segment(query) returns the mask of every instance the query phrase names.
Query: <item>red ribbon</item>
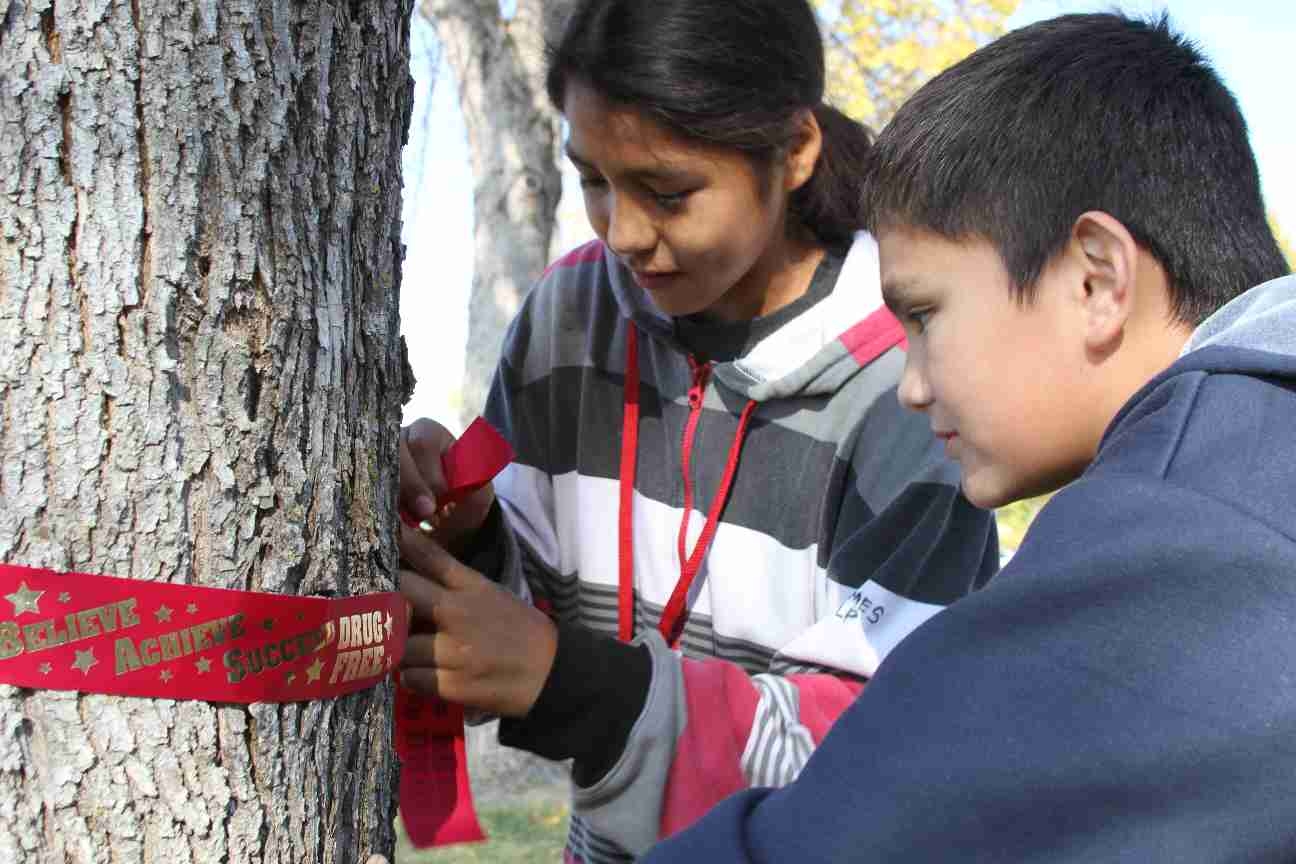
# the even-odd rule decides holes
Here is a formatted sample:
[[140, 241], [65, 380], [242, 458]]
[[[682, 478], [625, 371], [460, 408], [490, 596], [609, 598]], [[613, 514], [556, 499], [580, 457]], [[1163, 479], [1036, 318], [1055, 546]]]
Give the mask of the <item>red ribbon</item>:
[[[329, 698], [371, 687], [399, 667], [409, 629], [409, 607], [400, 593], [388, 592], [344, 598], [305, 597], [155, 582], [0, 564], [0, 684], [36, 689], [71, 690], [111, 695], [234, 703], [291, 702]], [[400, 804], [409, 837], [416, 847], [485, 839], [473, 808], [466, 767], [462, 708], [397, 687], [395, 748], [403, 763]], [[442, 458], [451, 493], [461, 497], [486, 484], [513, 457], [507, 443], [483, 421], [477, 421]]]
[[[482, 840], [485, 836], [475, 815], [467, 773], [462, 706], [398, 687], [396, 702], [396, 750], [403, 764], [400, 791], [400, 809], [407, 835], [415, 848]], [[477, 417], [458, 440], [442, 454], [442, 470], [448, 489], [437, 498], [438, 508], [460, 500], [485, 485], [514, 457], [510, 446], [489, 423]], [[414, 521], [402, 513], [407, 522]]]
[[127, 696], [239, 703], [300, 701], [333, 697], [371, 687], [400, 664], [408, 627], [407, 604], [400, 595], [392, 592], [336, 599], [278, 595], [0, 565], [0, 683], [35, 689], [69, 690]]

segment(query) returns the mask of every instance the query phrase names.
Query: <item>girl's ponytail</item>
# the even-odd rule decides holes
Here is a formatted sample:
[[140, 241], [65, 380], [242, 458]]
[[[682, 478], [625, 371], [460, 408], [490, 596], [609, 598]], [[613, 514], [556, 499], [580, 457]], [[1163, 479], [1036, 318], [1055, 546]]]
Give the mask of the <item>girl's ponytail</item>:
[[847, 244], [853, 234], [865, 226], [865, 187], [872, 147], [872, 135], [868, 129], [827, 104], [822, 104], [813, 111], [822, 133], [821, 153], [814, 174], [792, 197], [791, 207], [804, 223], [824, 243], [834, 245]]

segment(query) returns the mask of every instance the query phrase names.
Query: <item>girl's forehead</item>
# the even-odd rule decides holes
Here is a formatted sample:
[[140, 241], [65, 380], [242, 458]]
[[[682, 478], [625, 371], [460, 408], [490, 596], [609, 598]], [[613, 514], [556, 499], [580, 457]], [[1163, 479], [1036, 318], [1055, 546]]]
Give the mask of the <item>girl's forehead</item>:
[[573, 85], [569, 89], [564, 102], [564, 110], [570, 129], [569, 150], [592, 154], [596, 149], [613, 148], [633, 148], [656, 151], [686, 149], [687, 143], [636, 106], [614, 102], [586, 85]]
[[570, 128], [565, 150], [574, 163], [606, 171], [631, 172], [639, 174], [711, 171], [740, 154], [717, 147], [690, 140], [678, 134], [636, 107], [614, 102], [586, 85], [574, 85], [568, 88], [563, 110]]

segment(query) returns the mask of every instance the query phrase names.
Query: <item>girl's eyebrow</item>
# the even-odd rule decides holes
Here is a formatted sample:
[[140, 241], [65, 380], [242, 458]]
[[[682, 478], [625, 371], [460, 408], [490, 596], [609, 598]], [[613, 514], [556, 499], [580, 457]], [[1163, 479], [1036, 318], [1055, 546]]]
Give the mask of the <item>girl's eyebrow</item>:
[[[672, 168], [668, 166], [639, 168], [626, 172], [626, 176], [639, 181], [674, 182], [700, 182], [700, 178], [695, 173], [683, 168]], [[598, 171], [597, 167], [578, 152], [568, 142], [564, 147], [564, 151], [572, 163], [579, 169], [589, 171]]]
[[570, 141], [564, 147], [564, 151], [569, 159], [578, 167], [585, 168], [593, 168], [592, 164], [571, 147]]

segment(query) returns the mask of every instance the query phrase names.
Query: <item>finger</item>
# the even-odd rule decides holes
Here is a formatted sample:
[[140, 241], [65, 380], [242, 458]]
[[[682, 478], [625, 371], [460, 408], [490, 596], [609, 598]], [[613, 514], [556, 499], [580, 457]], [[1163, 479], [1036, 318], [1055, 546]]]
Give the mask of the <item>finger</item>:
[[[443, 427], [431, 420], [423, 418], [402, 429], [401, 466], [401, 492], [402, 500], [418, 519], [430, 519], [436, 512], [435, 498], [446, 491], [446, 483], [442, 470], [441, 455], [454, 441], [454, 437]], [[410, 485], [407, 489], [405, 476], [410, 476]]]
[[399, 449], [399, 488], [398, 495], [400, 507], [416, 522], [433, 518], [436, 512], [435, 495], [430, 486], [420, 471], [402, 435], [401, 445]]
[[417, 572], [402, 569], [399, 574], [399, 591], [413, 607], [416, 620], [432, 624], [435, 628], [436, 609], [443, 601], [445, 590], [441, 585]]
[[425, 696], [438, 697], [442, 694], [439, 684], [439, 674], [437, 669], [433, 667], [420, 667], [400, 670], [400, 682], [403, 687]]
[[459, 590], [486, 578], [460, 562], [432, 538], [424, 534], [420, 529], [402, 523], [398, 526], [400, 531], [398, 544], [401, 557], [413, 570], [451, 590]]
[[426, 533], [420, 528], [409, 524], [401, 520], [398, 529], [397, 539], [400, 558], [404, 565], [439, 583], [445, 583], [445, 573], [459, 563], [433, 536]]
[[402, 668], [425, 668], [430, 667], [448, 670], [456, 670], [461, 668], [464, 654], [462, 644], [451, 635], [444, 632], [419, 635], [408, 640], [402, 662]]

